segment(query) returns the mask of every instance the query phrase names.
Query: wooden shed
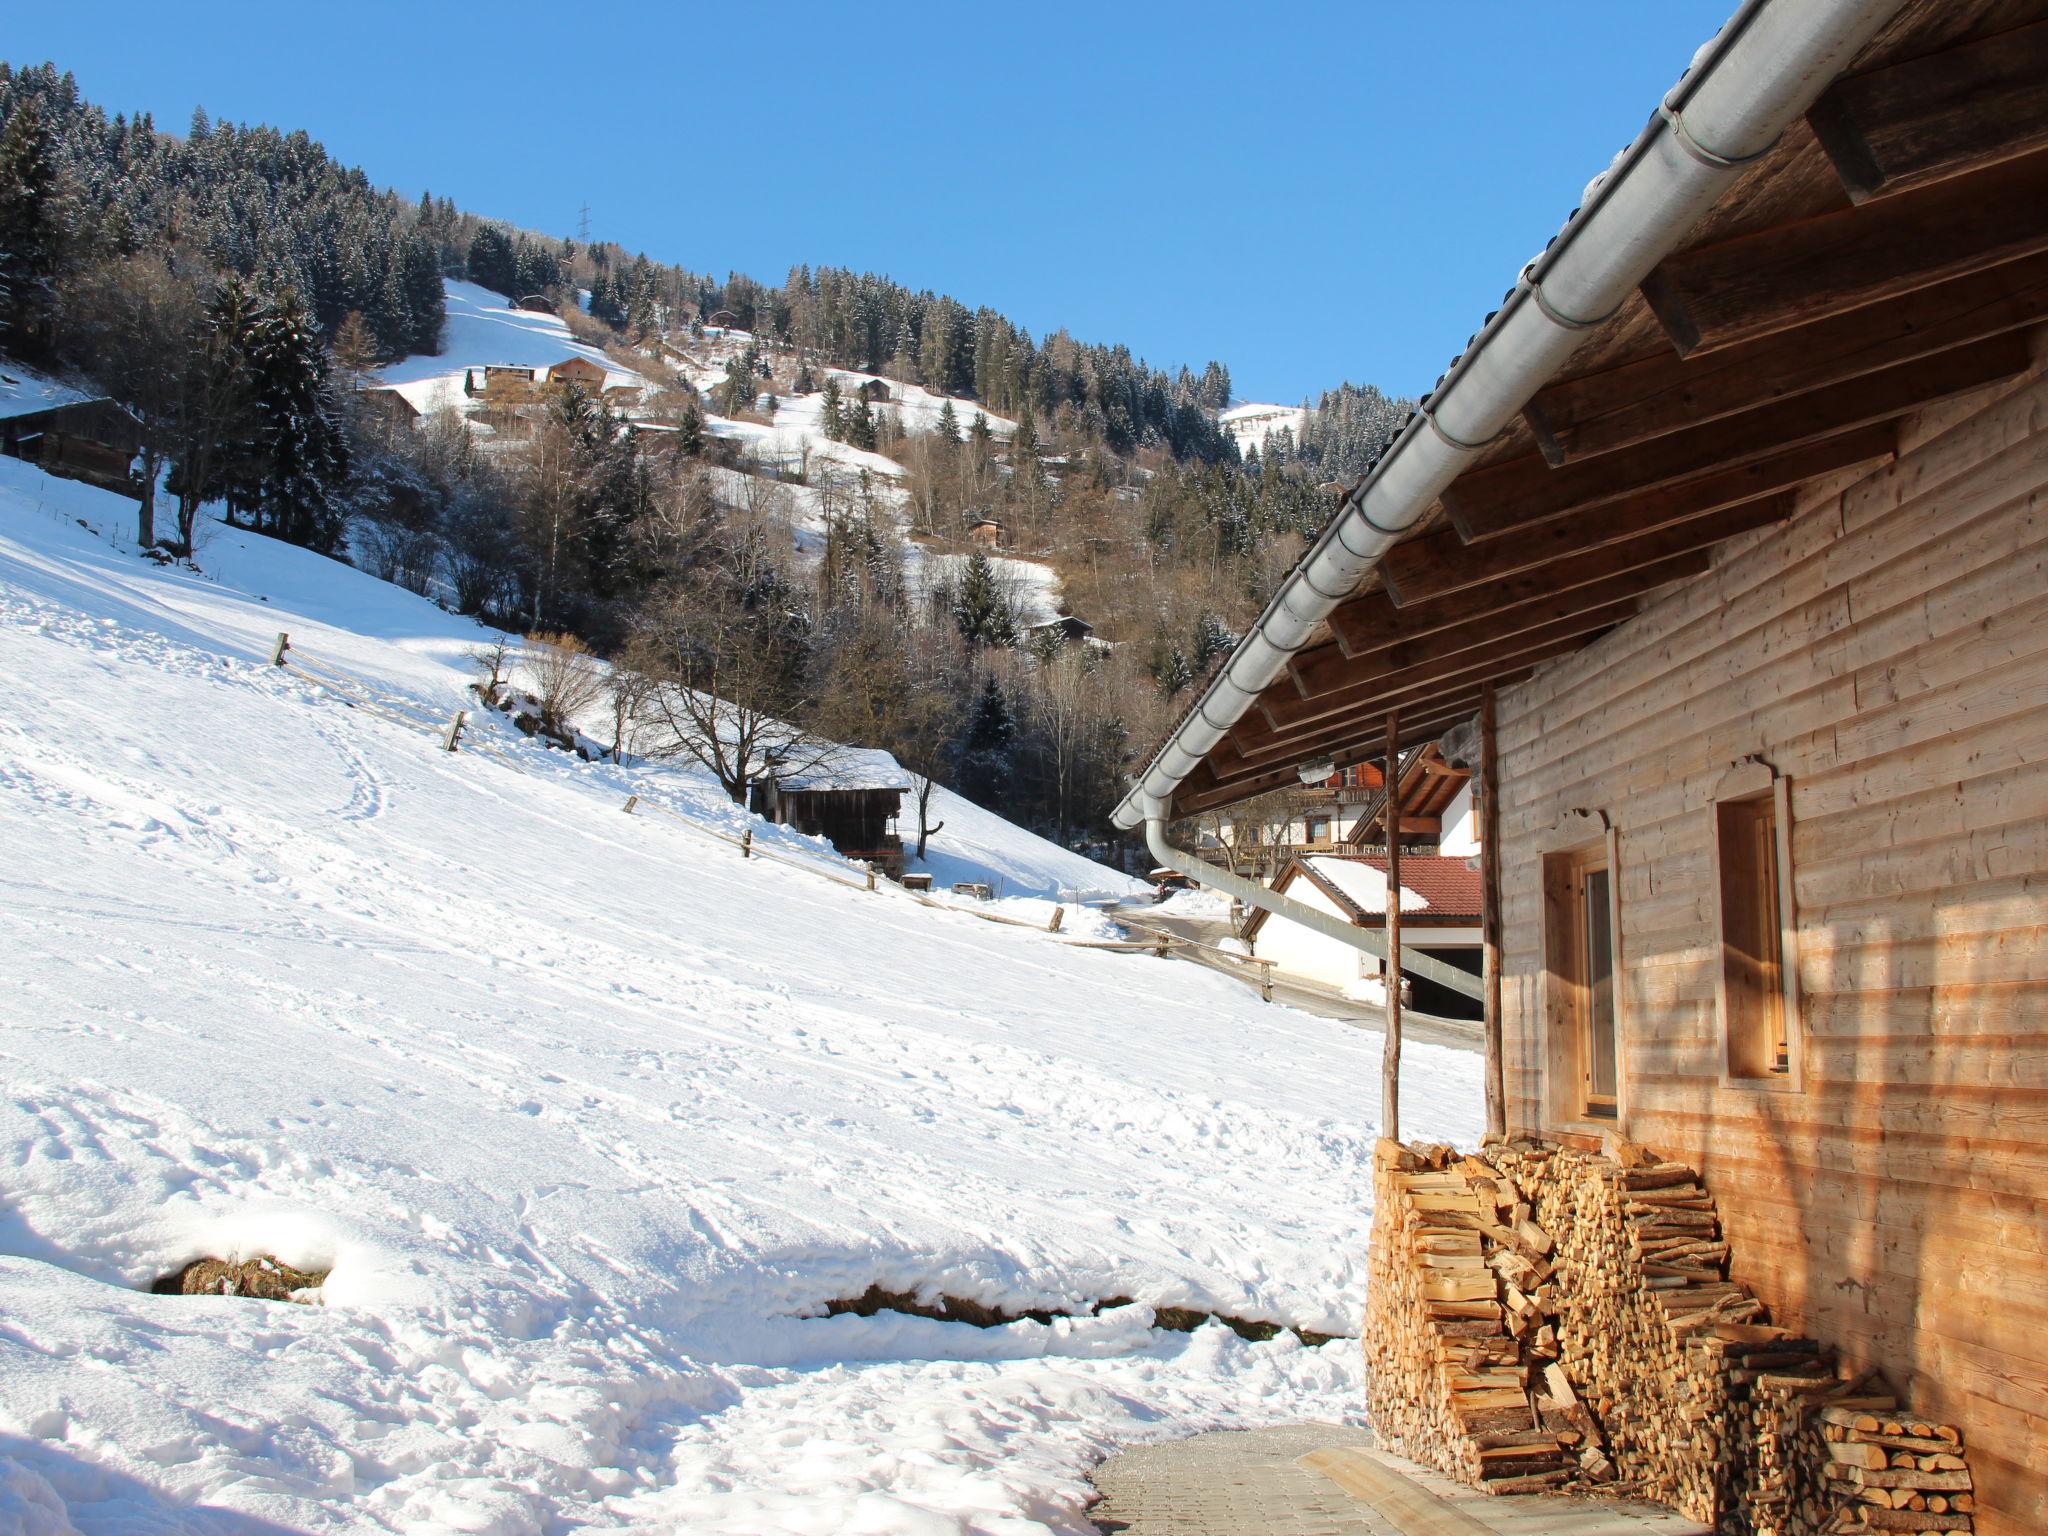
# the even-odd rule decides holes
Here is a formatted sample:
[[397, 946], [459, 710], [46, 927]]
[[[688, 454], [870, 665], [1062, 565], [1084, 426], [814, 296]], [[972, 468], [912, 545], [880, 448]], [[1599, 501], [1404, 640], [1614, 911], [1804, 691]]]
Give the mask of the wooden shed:
[[559, 386], [573, 384], [591, 396], [599, 396], [603, 390], [608, 371], [601, 365], [585, 357], [572, 356], [551, 364], [546, 373], [546, 383]]
[[1008, 543], [1005, 526], [1000, 520], [985, 516], [976, 519], [967, 529], [967, 540], [985, 548], [995, 549], [1003, 547]]
[[749, 809], [773, 822], [790, 826], [807, 835], [824, 836], [843, 857], [868, 861], [892, 879], [900, 879], [904, 870], [904, 852], [898, 827], [902, 798], [912, 787], [909, 775], [885, 752], [847, 748], [836, 751], [827, 761], [796, 772], [770, 771], [757, 778], [750, 789]]
[[[1154, 759], [1118, 820], [1158, 824], [1286, 783], [1304, 760], [1381, 757], [1473, 720], [1488, 852], [1490, 1119], [1496, 1133], [1612, 1153], [1611, 1186], [1644, 1154], [1699, 1175], [1688, 1213], [1726, 1239], [1711, 1257], [1717, 1296], [1753, 1295], [1788, 1346], [1806, 1337], [1831, 1345], [1841, 1377], [1874, 1370], [1906, 1422], [1952, 1427], [1968, 1454], [1930, 1473], [1910, 1451], [1844, 1440], [1820, 1463], [1845, 1529], [2048, 1531], [2048, 583], [2048, 7], [2039, 0], [1750, 0], [1698, 61], [1432, 393]], [[1788, 1498], [1756, 1462], [1729, 1474], [1750, 1498]], [[1507, 1339], [1498, 1360], [1546, 1393], [1541, 1362]], [[1751, 1458], [1728, 1419], [1692, 1453]], [[1400, 1177], [1455, 1182], [1464, 1176], [1425, 1159]], [[1808, 1413], [1799, 1434], [1862, 1432]]]
[[421, 418], [421, 412], [405, 394], [391, 386], [370, 386], [359, 391], [357, 396], [368, 412], [389, 429], [411, 430], [416, 428]]
[[857, 398], [870, 403], [885, 402], [892, 398], [890, 387], [886, 381], [878, 378], [870, 378], [859, 384], [854, 392]]
[[141, 427], [132, 414], [110, 398], [86, 395], [18, 369], [0, 376], [0, 453], [31, 462], [51, 474], [82, 481], [126, 495], [139, 497], [141, 488], [134, 465], [142, 444]]

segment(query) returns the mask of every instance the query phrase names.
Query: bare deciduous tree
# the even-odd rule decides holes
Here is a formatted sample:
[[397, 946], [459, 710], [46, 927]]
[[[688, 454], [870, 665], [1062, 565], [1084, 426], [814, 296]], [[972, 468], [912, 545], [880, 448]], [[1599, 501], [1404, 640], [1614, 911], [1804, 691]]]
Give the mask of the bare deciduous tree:
[[609, 686], [605, 668], [578, 637], [568, 633], [537, 632], [528, 635], [522, 659], [539, 707], [541, 727], [548, 735], [565, 742], [572, 740], [577, 716], [604, 697]]
[[717, 581], [702, 580], [674, 585], [644, 611], [622, 661], [645, 680], [645, 750], [652, 756], [688, 756], [710, 772], [733, 801], [744, 805], [751, 781], [763, 775], [794, 776], [830, 762], [835, 746], [799, 722], [809, 714], [810, 702], [801, 685], [801, 651], [784, 615], [748, 606]]

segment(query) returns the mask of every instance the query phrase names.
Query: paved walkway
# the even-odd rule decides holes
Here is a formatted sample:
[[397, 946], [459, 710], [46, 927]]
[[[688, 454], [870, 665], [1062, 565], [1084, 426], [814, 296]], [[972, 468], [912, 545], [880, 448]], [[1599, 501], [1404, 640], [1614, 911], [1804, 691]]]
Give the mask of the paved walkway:
[[1094, 1479], [1104, 1498], [1090, 1513], [1100, 1532], [1113, 1536], [1708, 1536], [1707, 1528], [1652, 1505], [1622, 1501], [1530, 1496], [1494, 1497], [1474, 1492], [1402, 1458], [1374, 1451], [1369, 1430], [1310, 1422], [1251, 1431], [1215, 1433], [1133, 1448], [1103, 1462]]
[[1332, 1446], [1371, 1446], [1369, 1430], [1323, 1424], [1303, 1424], [1248, 1431], [1215, 1433], [1132, 1448], [1101, 1464], [1094, 1479], [1105, 1499], [1090, 1512], [1100, 1532], [1131, 1536], [1380, 1536], [1400, 1536], [1396, 1529], [1324, 1476], [1297, 1465], [1299, 1457]]

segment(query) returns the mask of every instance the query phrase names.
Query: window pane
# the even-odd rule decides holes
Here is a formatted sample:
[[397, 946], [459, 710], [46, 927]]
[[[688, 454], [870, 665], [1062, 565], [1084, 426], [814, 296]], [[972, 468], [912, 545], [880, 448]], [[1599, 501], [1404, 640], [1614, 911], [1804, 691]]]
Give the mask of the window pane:
[[1594, 1097], [1614, 1099], [1617, 1087], [1612, 933], [1610, 925], [1609, 885], [1610, 875], [1606, 869], [1588, 870], [1584, 884], [1585, 909], [1582, 915], [1586, 937], [1587, 1054], [1589, 1090]]

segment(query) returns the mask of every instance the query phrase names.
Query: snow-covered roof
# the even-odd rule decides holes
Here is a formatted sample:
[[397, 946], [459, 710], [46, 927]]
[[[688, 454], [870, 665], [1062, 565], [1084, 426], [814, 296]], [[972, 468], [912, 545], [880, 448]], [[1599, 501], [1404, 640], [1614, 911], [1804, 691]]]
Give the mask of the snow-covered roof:
[[102, 397], [90, 395], [9, 361], [0, 365], [0, 420]]
[[826, 761], [780, 778], [779, 787], [786, 791], [911, 790], [911, 777], [888, 752], [877, 749], [840, 747]]
[[[1441, 916], [1478, 916], [1481, 909], [1481, 881], [1479, 873], [1464, 859], [1425, 855], [1404, 855], [1401, 866], [1402, 909], [1404, 914], [1425, 912]], [[1386, 860], [1380, 856], [1306, 855], [1300, 861], [1317, 881], [1363, 914], [1384, 914], [1387, 909], [1388, 882]]]

